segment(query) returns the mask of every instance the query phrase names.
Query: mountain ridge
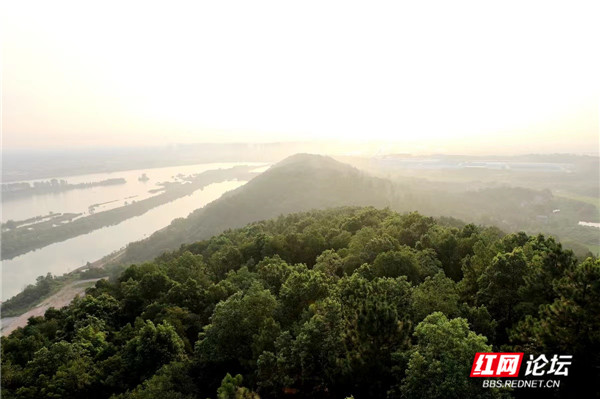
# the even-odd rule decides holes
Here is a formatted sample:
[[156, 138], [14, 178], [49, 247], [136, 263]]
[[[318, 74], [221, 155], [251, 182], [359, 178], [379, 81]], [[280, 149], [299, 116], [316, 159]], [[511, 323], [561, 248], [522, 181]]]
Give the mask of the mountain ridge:
[[[230, 228], [241, 227], [249, 223], [270, 218], [289, 213], [343, 206], [364, 206], [387, 207], [392, 206], [392, 199], [397, 196], [393, 189], [397, 186], [391, 182], [381, 178], [371, 176], [353, 167], [326, 156], [310, 154], [295, 154], [274, 165], [266, 171], [252, 179], [245, 185], [225, 194], [220, 198], [193, 212], [186, 219], [177, 219], [168, 226], [156, 232], [146, 239], [128, 245], [123, 261], [137, 262], [151, 259], [165, 251], [177, 249], [180, 245], [208, 238]], [[247, 206], [249, 203], [262, 205], [258, 207]]]
[[[537, 190], [525, 187], [494, 187], [473, 191], [466, 188], [450, 191], [444, 186], [437, 187], [434, 183], [424, 186], [417, 186], [376, 176], [327, 156], [310, 154], [295, 154], [279, 162], [241, 187], [225, 194], [220, 198], [193, 212], [186, 219], [176, 219], [168, 226], [144, 240], [128, 244], [122, 262], [138, 262], [150, 260], [164, 252], [175, 250], [184, 244], [207, 239], [228, 229], [241, 227], [247, 224], [291, 213], [348, 206], [372, 206], [378, 208], [389, 208], [399, 212], [417, 211], [423, 214], [436, 217], [450, 216], [467, 222], [497, 227], [507, 232], [524, 231], [530, 234], [550, 234], [558, 237], [576, 251], [580, 257], [586, 257], [597, 234], [593, 227], [577, 226], [578, 220], [588, 220], [595, 217], [596, 210], [592, 206], [553, 196], [548, 190]], [[554, 214], [554, 209], [562, 209], [562, 213]]]

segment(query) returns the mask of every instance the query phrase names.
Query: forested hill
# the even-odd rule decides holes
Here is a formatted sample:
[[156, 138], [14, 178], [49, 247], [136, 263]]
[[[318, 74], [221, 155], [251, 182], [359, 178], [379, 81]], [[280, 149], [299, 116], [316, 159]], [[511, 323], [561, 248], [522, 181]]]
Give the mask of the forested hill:
[[[596, 220], [599, 212], [594, 206], [566, 199], [554, 198], [550, 192], [517, 187], [507, 187], [455, 192], [412, 183], [392, 182], [386, 179], [375, 177], [325, 156], [299, 154], [288, 158], [275, 165], [243, 186], [193, 213], [187, 219], [177, 219], [169, 226], [145, 240], [130, 244], [126, 250], [125, 261], [136, 262], [152, 259], [164, 251], [178, 248], [181, 244], [209, 238], [230, 228], [240, 227], [252, 222], [267, 219], [294, 212], [343, 206], [374, 206], [378, 208], [389, 207], [393, 210], [403, 212], [418, 211], [431, 216], [451, 216], [470, 222], [496, 226], [506, 231], [524, 231], [534, 234], [542, 232], [570, 240], [569, 246], [579, 248], [578, 255], [584, 256], [589, 248], [598, 248], [600, 236], [596, 228], [577, 225], [578, 220]], [[559, 214], [552, 212], [558, 208], [563, 211]]]
[[152, 259], [164, 251], [178, 248], [181, 244], [206, 239], [229, 228], [242, 227], [248, 223], [271, 218], [288, 213], [342, 206], [354, 206], [397, 207], [398, 197], [397, 186], [387, 180], [370, 176], [353, 167], [324, 156], [304, 154], [297, 154], [282, 161], [244, 185], [203, 208], [197, 210], [185, 219], [177, 219], [169, 226], [155, 233], [147, 239], [130, 244], [127, 248], [124, 260], [132, 262]]
[[[85, 297], [60, 310], [49, 309], [43, 318], [31, 318], [27, 326], [2, 339], [2, 398], [111, 398], [115, 399], [166, 398], [186, 399], [199, 398], [455, 398], [564, 397], [592, 397], [600, 362], [600, 261], [592, 258], [579, 262], [551, 238], [520, 233], [505, 235], [496, 228], [444, 222], [415, 213], [403, 214], [371, 208], [343, 208], [294, 214], [251, 224], [165, 254], [151, 262], [128, 267], [118, 278], [98, 281]], [[521, 379], [530, 355], [573, 355], [567, 376], [555, 377], [561, 380], [560, 389], [517, 389], [511, 392], [482, 387], [481, 379], [468, 377], [476, 352], [524, 352]]]

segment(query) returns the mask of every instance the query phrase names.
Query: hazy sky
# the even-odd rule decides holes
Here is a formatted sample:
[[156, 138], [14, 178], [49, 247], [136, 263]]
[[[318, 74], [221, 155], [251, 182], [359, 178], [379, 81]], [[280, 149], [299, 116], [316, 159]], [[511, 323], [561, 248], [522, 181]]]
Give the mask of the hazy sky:
[[445, 2], [293, 2], [206, 2], [16, 1], [2, 2], [3, 85], [3, 148], [157, 144], [181, 142], [336, 140], [390, 140], [408, 151], [489, 152], [599, 152], [599, 71], [600, 28], [597, 2]]

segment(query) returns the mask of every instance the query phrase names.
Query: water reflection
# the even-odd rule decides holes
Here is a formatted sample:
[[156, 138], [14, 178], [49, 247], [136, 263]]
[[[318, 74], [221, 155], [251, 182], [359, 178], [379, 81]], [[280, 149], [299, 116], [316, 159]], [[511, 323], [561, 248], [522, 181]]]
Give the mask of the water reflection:
[[[61, 213], [88, 213], [90, 205], [111, 202], [95, 209], [95, 213], [117, 207], [123, 206], [125, 201], [138, 201], [157, 194], [148, 191], [161, 188], [157, 183], [176, 180], [178, 175], [186, 176], [216, 169], [225, 169], [241, 165], [252, 165], [261, 166], [265, 163], [243, 162], [245, 163], [214, 163], [147, 169], [143, 169], [63, 177], [59, 178], [73, 184], [100, 181], [115, 178], [125, 178], [127, 183], [111, 186], [98, 186], [91, 188], [70, 190], [61, 192], [41, 194], [23, 198], [3, 199], [2, 223], [8, 220], [22, 220], [41, 215], [46, 215], [50, 212]], [[148, 180], [138, 180], [145, 172]], [[33, 180], [29, 183], [42, 180]]]
[[22, 290], [26, 285], [34, 283], [36, 278], [49, 272], [58, 275], [68, 272], [83, 265], [88, 261], [92, 262], [110, 253], [123, 247], [130, 242], [139, 240], [168, 225], [173, 219], [186, 216], [193, 211], [220, 197], [224, 193], [245, 184], [245, 181], [228, 181], [211, 184], [197, 191], [190, 195], [152, 209], [142, 215], [131, 218], [116, 225], [107, 227], [61, 242], [50, 245], [38, 250], [2, 262], [2, 300], [8, 299]]

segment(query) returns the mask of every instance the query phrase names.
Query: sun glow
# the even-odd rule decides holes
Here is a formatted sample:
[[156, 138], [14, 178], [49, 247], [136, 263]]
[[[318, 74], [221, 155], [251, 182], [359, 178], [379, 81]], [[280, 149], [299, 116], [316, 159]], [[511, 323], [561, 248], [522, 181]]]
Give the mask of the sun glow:
[[346, 140], [378, 140], [399, 142], [431, 149], [452, 149], [458, 139], [464, 145], [491, 150], [515, 145], [514, 140], [533, 148], [542, 141], [551, 149], [571, 145], [571, 151], [597, 151], [598, 133], [598, 69], [597, 42], [600, 32], [589, 3], [552, 4], [515, 2], [492, 5], [480, 2], [423, 4], [369, 3], [362, 4], [308, 2], [292, 5], [281, 2], [256, 3], [202, 2], [177, 3], [161, 6], [144, 3], [103, 2], [92, 8], [85, 2], [39, 2], [34, 8], [22, 1], [4, 4], [3, 38], [4, 145], [8, 147], [60, 145], [63, 139], [75, 145], [91, 145], [213, 141]]

